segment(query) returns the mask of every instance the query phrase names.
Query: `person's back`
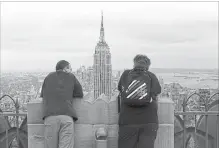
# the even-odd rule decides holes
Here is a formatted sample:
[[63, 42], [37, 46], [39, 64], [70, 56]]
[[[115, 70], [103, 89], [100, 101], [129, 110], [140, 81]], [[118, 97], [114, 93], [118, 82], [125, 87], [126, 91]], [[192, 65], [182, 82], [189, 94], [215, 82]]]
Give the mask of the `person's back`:
[[50, 73], [46, 78], [45, 80], [45, 84], [42, 90], [43, 96], [44, 113], [44, 118], [48, 116], [55, 115], [68, 115], [74, 118], [74, 120], [78, 120], [74, 109], [72, 106], [72, 101], [73, 97], [83, 97], [83, 95], [82, 91], [77, 91], [79, 90], [75, 87], [80, 87], [80, 85], [77, 81], [75, 77], [72, 73], [67, 73], [60, 70], [58, 70], [58, 71]]
[[67, 61], [61, 60], [63, 61], [58, 62], [56, 67], [56, 71], [49, 74], [45, 79], [42, 87], [41, 96], [43, 99], [43, 115], [44, 123], [46, 126], [45, 130], [46, 146], [48, 148], [73, 148], [74, 144], [74, 123], [77, 119], [76, 113], [72, 105], [73, 98], [82, 98], [83, 96], [82, 88], [79, 82], [75, 76], [71, 73], [71, 69], [70, 65]]
[[[157, 112], [157, 101], [155, 95], [154, 96], [153, 101], [148, 105], [144, 107], [131, 107], [121, 102], [120, 111], [119, 125], [136, 124], [141, 124], [154, 123], [158, 123]], [[152, 73], [148, 71], [148, 73], [150, 76], [152, 80], [152, 87], [151, 92], [153, 92], [153, 90], [158, 90], [158, 92], [160, 88], [158, 87], [161, 85], [156, 85], [155, 83], [159, 81], [157, 79], [156, 81], [156, 76]], [[120, 80], [121, 80], [120, 82], [124, 84], [127, 80], [128, 75], [131, 70], [125, 70], [123, 74]], [[140, 69], [133, 69], [138, 71]], [[155, 92], [154, 94], [156, 94]]]
[[[149, 148], [153, 148], [154, 146], [154, 141], [156, 138], [158, 126], [158, 118], [157, 111], [158, 107], [157, 103], [157, 99], [156, 99], [158, 94], [161, 93], [161, 88], [159, 82], [157, 78], [153, 73], [148, 71], [149, 66], [150, 64], [150, 60], [145, 56], [141, 55], [137, 55], [134, 60], [134, 68], [131, 70], [125, 70], [122, 75], [119, 82], [118, 87], [118, 89], [122, 95], [124, 88], [124, 87], [132, 84], [126, 84], [129, 83], [129, 75], [132, 73], [136, 73], [143, 74], [141, 73], [148, 75], [151, 80], [150, 89], [150, 95], [152, 99], [152, 102], [147, 103], [147, 105], [137, 106], [130, 106], [123, 102], [128, 98], [124, 98], [124, 96], [121, 96], [120, 103], [119, 126], [119, 148], [135, 148], [138, 144], [138, 148], [142, 148], [146, 147]], [[143, 60], [143, 64], [141, 63]]]

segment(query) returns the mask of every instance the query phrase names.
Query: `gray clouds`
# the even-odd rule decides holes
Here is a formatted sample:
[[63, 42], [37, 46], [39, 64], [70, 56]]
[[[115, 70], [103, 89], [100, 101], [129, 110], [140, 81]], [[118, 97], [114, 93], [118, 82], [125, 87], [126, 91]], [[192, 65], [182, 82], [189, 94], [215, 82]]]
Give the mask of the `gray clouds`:
[[217, 3], [185, 3], [151, 3], [147, 2], [143, 3], [51, 3], [2, 3], [1, 31], [2, 33], [1, 40], [2, 44], [1, 49], [1, 64], [3, 69], [16, 69], [18, 63], [26, 62], [22, 58], [33, 62], [27, 62], [26, 69], [39, 69], [37, 68], [47, 69], [53, 66], [55, 62], [61, 58], [70, 60], [73, 64], [73, 69], [79, 67], [79, 63], [87, 66], [91, 66], [93, 62], [93, 55], [96, 44], [99, 38], [100, 24], [100, 11], [104, 10], [104, 18], [105, 38], [111, 48], [113, 69], [119, 69], [132, 66], [132, 59], [136, 53], [144, 53], [150, 56], [154, 67], [169, 68], [217, 68], [218, 52], [218, 13]]

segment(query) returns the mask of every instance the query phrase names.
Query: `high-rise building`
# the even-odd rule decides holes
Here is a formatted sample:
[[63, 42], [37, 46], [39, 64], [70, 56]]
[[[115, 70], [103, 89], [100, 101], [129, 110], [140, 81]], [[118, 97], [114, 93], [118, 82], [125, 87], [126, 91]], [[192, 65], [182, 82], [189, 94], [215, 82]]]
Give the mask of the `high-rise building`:
[[103, 19], [103, 14], [102, 12], [101, 21], [101, 25], [99, 41], [96, 46], [95, 48], [94, 59], [93, 67], [94, 77], [94, 98], [96, 99], [102, 94], [104, 94], [109, 97], [110, 100], [112, 92], [111, 86], [112, 88], [112, 73], [111, 56], [110, 49], [108, 45], [105, 40], [104, 32]]

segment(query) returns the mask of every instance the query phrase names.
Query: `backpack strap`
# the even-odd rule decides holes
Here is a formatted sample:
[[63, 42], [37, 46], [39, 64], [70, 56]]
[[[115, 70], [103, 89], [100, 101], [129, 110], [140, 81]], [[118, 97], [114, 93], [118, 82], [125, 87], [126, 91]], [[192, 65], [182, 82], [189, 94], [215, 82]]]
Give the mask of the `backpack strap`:
[[[129, 76], [131, 73], [132, 72], [135, 70], [133, 69], [129, 71], [127, 75], [127, 79], [128, 77], [129, 79]], [[127, 82], [129, 83], [130, 80], [128, 79]]]
[[[149, 73], [147, 73], [149, 72], [145, 70], [141, 72], [145, 73], [143, 74], [147, 74], [150, 79], [151, 84], [150, 89], [151, 91], [152, 85], [152, 79]], [[150, 91], [150, 95], [152, 98], [154, 100], [151, 93]]]
[[[157, 100], [157, 96], [156, 95], [154, 99], [154, 95], [153, 97], [150, 91], [150, 93], [152, 100], [156, 101]], [[152, 79], [150, 75], [147, 71], [144, 71], [148, 73], [146, 74], [150, 77], [151, 81], [151, 89], [152, 87]]]
[[152, 99], [153, 101], [153, 98], [151, 94], [152, 83], [152, 79], [149, 73], [147, 72], [148, 77], [149, 77], [151, 82], [150, 91], [150, 96]]

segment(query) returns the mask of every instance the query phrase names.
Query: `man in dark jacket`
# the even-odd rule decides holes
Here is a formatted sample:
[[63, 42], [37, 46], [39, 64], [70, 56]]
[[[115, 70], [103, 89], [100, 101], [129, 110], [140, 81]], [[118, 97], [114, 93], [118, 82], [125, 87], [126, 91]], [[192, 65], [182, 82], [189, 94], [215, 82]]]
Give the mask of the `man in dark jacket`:
[[157, 78], [153, 73], [148, 71], [149, 67], [151, 63], [149, 58], [147, 56], [143, 55], [136, 55], [134, 59], [134, 68], [131, 70], [125, 70], [121, 76], [118, 86], [118, 89], [121, 93], [128, 80], [127, 79], [130, 72], [131, 71], [146, 71], [149, 75], [151, 79], [151, 96], [153, 101], [149, 104], [147, 106], [137, 107], [132, 107], [127, 105], [123, 103], [123, 99], [124, 98], [120, 97], [119, 105], [120, 107], [119, 124], [119, 144], [118, 142], [119, 147], [117, 148], [154, 148], [154, 142], [156, 138], [157, 134], [158, 126], [158, 118], [157, 111], [158, 107], [157, 102], [157, 95], [161, 93], [161, 87]]
[[74, 123], [77, 119], [76, 113], [72, 105], [73, 98], [83, 98], [83, 93], [82, 88], [79, 82], [75, 76], [71, 72], [71, 65], [66, 60], [62, 60], [57, 63], [55, 72], [51, 72], [45, 79], [42, 87], [41, 96], [43, 99], [43, 117], [45, 126], [45, 130], [46, 148], [74, 148]]

